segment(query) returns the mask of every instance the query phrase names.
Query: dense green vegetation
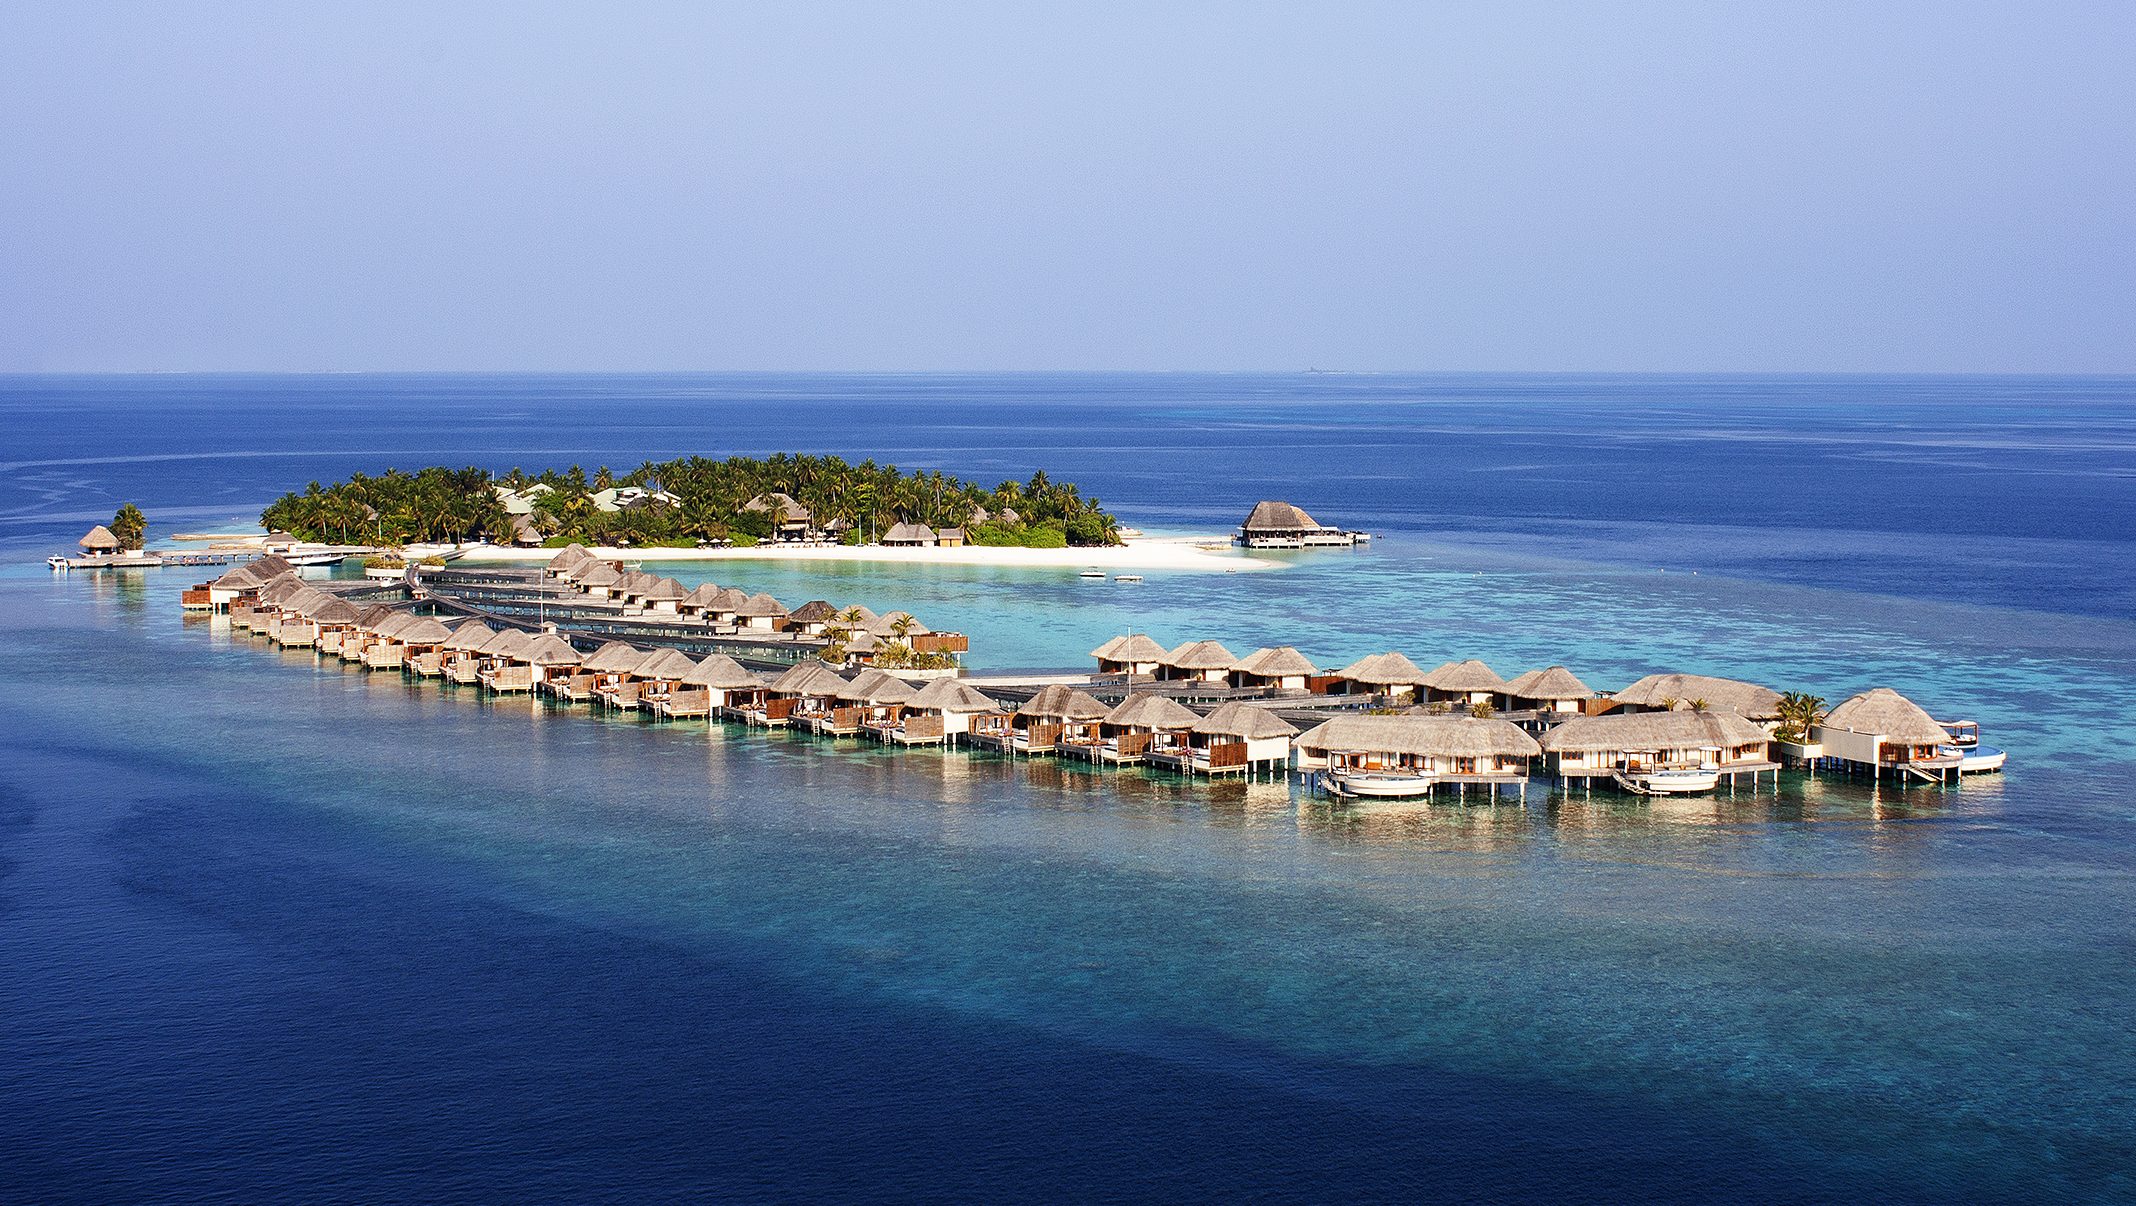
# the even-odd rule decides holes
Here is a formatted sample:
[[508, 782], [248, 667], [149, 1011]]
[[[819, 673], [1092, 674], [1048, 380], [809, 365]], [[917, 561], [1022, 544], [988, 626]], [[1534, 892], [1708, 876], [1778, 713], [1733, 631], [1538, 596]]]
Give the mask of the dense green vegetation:
[[516, 468], [498, 477], [481, 468], [389, 470], [282, 496], [262, 512], [262, 525], [313, 540], [391, 544], [419, 541], [509, 540], [514, 526], [496, 487], [533, 499], [530, 520], [546, 544], [672, 546], [724, 540], [744, 545], [778, 537], [784, 508], [747, 506], [769, 494], [785, 494], [807, 513], [809, 530], [853, 543], [874, 539], [898, 522], [965, 528], [971, 544], [1059, 547], [1118, 543], [1116, 519], [1070, 483], [1054, 482], [1041, 470], [1027, 482], [1006, 481], [989, 488], [945, 475], [830, 457], [778, 454], [765, 459], [693, 457], [643, 465], [621, 476], [602, 466], [589, 476], [580, 466], [531, 474]]
[[142, 512], [133, 504], [129, 502], [120, 507], [108, 527], [123, 549], [138, 550], [144, 548], [147, 522]]

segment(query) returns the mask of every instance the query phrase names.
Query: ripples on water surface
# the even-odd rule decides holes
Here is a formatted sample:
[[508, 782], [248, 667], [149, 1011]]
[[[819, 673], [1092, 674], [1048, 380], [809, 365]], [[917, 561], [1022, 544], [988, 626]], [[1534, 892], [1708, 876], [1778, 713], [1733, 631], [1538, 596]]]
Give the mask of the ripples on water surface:
[[[1279, 1196], [1925, 1198], [2128, 1196], [2132, 1084], [2129, 792], [2129, 391], [2123, 382], [1990, 380], [1026, 378], [776, 379], [9, 382], [0, 524], [14, 559], [0, 586], [0, 1016], [0, 1185], [11, 1199], [195, 1196]], [[916, 413], [916, 428], [864, 417], [813, 444], [992, 477], [1046, 469], [1084, 482], [1144, 527], [1213, 528], [1265, 492], [1389, 535], [1363, 553], [1298, 556], [1284, 572], [1093, 585], [1063, 573], [749, 567], [746, 584], [787, 597], [865, 598], [956, 621], [989, 667], [1059, 667], [1122, 627], [1252, 645], [1293, 640], [1327, 663], [1396, 644], [1421, 658], [1480, 655], [1505, 673], [1556, 660], [1605, 685], [1660, 666], [1734, 673], [1835, 696], [1881, 681], [1981, 720], [2016, 770], [1948, 792], [1789, 779], [1782, 792], [1656, 804], [1532, 793], [1529, 807], [1426, 807], [1361, 816], [1266, 783], [1187, 787], [1159, 776], [598, 719], [315, 664], [175, 614], [180, 577], [50, 579], [33, 559], [126, 496], [209, 523], [246, 512], [284, 485], [386, 462], [604, 460], [796, 446], [759, 413], [707, 406], [708, 392], [777, 396], [786, 415]]]

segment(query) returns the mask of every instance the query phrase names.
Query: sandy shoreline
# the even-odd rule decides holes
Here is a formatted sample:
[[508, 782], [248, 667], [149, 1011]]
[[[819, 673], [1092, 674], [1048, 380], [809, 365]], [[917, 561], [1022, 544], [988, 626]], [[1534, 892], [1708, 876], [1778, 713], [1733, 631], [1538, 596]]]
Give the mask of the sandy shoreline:
[[[1279, 563], [1245, 556], [1231, 550], [1202, 547], [1223, 538], [1200, 537], [1158, 538], [1144, 537], [1116, 547], [1047, 549], [982, 546], [943, 547], [813, 546], [760, 545], [747, 548], [595, 548], [590, 551], [602, 558], [644, 562], [673, 561], [806, 561], [965, 565], [1022, 568], [1102, 569], [1111, 572], [1153, 570], [1207, 572], [1245, 572], [1279, 568]], [[460, 562], [540, 562], [554, 555], [555, 550], [532, 550], [485, 545], [468, 547]]]

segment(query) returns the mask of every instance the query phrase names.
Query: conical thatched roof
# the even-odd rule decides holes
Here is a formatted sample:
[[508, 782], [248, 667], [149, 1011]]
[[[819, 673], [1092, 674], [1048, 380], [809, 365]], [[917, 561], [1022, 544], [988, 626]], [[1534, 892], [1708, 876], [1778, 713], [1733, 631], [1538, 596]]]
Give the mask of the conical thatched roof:
[[1739, 714], [1723, 711], [1696, 712], [1682, 710], [1662, 712], [1621, 713], [1573, 719], [1552, 728], [1539, 739], [1543, 749], [1554, 752], [1640, 751], [1670, 749], [1715, 748], [1755, 744], [1769, 740], [1765, 729]]
[[820, 623], [830, 621], [837, 613], [835, 606], [825, 600], [817, 599], [805, 603], [791, 612], [790, 618], [799, 623]]
[[1851, 697], [1832, 709], [1821, 723], [1821, 728], [1883, 737], [1889, 742], [1915, 745], [1940, 744], [1949, 741], [1951, 737], [1926, 710], [1894, 690], [1880, 687]]
[[1771, 719], [1779, 716], [1780, 694], [1767, 688], [1738, 680], [1667, 672], [1644, 677], [1611, 697], [1618, 702], [1640, 707], [1661, 708], [1665, 700], [1673, 700], [1676, 706], [1687, 706], [1692, 700], [1704, 700], [1709, 708], [1733, 711], [1754, 719]]
[[580, 662], [580, 669], [593, 673], [627, 673], [634, 669], [645, 657], [645, 652], [626, 642], [609, 640]]
[[250, 589], [259, 585], [263, 581], [250, 563], [232, 568], [211, 581], [211, 586], [221, 589], [234, 590]]
[[750, 596], [741, 604], [733, 609], [736, 616], [742, 618], [784, 617], [789, 614], [786, 608], [774, 598], [765, 593], [759, 593]]
[[698, 663], [687, 654], [671, 647], [663, 647], [648, 653], [628, 671], [632, 677], [648, 679], [679, 679], [695, 670]]
[[732, 613], [747, 603], [750, 597], [747, 592], [731, 586], [718, 589], [707, 606], [707, 610], [723, 613]]
[[1150, 663], [1162, 663], [1169, 656], [1169, 651], [1145, 634], [1137, 633], [1114, 637], [1093, 651], [1091, 656], [1101, 660], [1127, 664]]
[[1211, 670], [1229, 670], [1238, 662], [1237, 656], [1220, 643], [1212, 639], [1185, 643], [1165, 655], [1164, 664], [1173, 668], [1192, 671]]
[[681, 599], [682, 606], [700, 609], [709, 609], [717, 600], [722, 590], [716, 585], [708, 582], [699, 584]]
[[368, 631], [373, 626], [395, 613], [395, 608], [387, 604], [375, 603], [359, 609], [358, 626]]
[[536, 634], [506, 655], [509, 661], [534, 666], [576, 666], [582, 661], [582, 657], [568, 641], [557, 634]]
[[402, 644], [424, 646], [441, 646], [452, 637], [452, 630], [436, 617], [419, 617], [395, 637]]
[[1310, 676], [1318, 673], [1317, 667], [1295, 647], [1263, 647], [1240, 660], [1234, 668], [1238, 672], [1255, 676], [1271, 678]]
[[494, 637], [494, 630], [480, 620], [470, 620], [458, 626], [442, 647], [446, 651], [466, 652], [477, 650]]
[[1156, 730], [1177, 730], [1189, 728], [1200, 720], [1201, 716], [1166, 696], [1143, 692], [1130, 694], [1101, 719], [1108, 725]]
[[1241, 526], [1245, 531], [1272, 530], [1282, 531], [1320, 529], [1322, 525], [1301, 509], [1287, 502], [1274, 500], [1264, 500], [1255, 505]]
[[880, 650], [885, 644], [884, 640], [865, 630], [857, 630], [848, 635], [845, 644], [848, 654], [869, 654]]
[[1260, 739], [1295, 736], [1297, 728], [1267, 709], [1240, 701], [1234, 701], [1221, 705], [1193, 726], [1193, 732], [1214, 736], [1232, 736], [1244, 739]]
[[80, 547], [93, 552], [105, 552], [116, 551], [121, 547], [121, 543], [106, 525], [95, 525], [79, 542]]
[[311, 618], [320, 625], [353, 626], [358, 622], [360, 614], [355, 605], [344, 599], [334, 597], [311, 614]]
[[1015, 710], [1017, 715], [1038, 719], [1071, 721], [1101, 719], [1111, 711], [1108, 707], [1086, 693], [1061, 684], [1052, 684], [1044, 687], [1028, 701]]
[[397, 639], [399, 635], [420, 618], [411, 612], [397, 611], [369, 627], [369, 632], [380, 638]]
[[641, 595], [650, 590], [657, 589], [661, 581], [659, 577], [642, 570], [626, 572], [615, 586], [617, 590], [632, 596]]
[[1595, 694], [1592, 690], [1564, 666], [1558, 665], [1542, 669], [1528, 671], [1509, 681], [1503, 692], [1511, 698], [1544, 701], [1587, 699]]
[[904, 522], [900, 522], [893, 525], [882, 537], [883, 542], [932, 542], [937, 538], [934, 530], [926, 525]]
[[277, 606], [285, 611], [308, 617], [319, 608], [335, 600], [333, 596], [312, 586], [303, 586], [277, 601]]
[[1449, 662], [1435, 668], [1424, 676], [1423, 685], [1433, 690], [1452, 692], [1491, 692], [1502, 691], [1506, 685], [1502, 678], [1481, 661], [1472, 659], [1458, 662]]
[[933, 630], [906, 611], [892, 611], [875, 618], [867, 624], [868, 631], [879, 637], [896, 638], [896, 624], [902, 619], [910, 621], [906, 631], [908, 636], [929, 634]]
[[1386, 685], [1413, 686], [1424, 685], [1425, 673], [1404, 655], [1397, 651], [1364, 657], [1338, 672], [1339, 677], [1350, 681], [1376, 686]]
[[752, 689], [761, 685], [761, 681], [750, 671], [728, 655], [715, 653], [707, 656], [679, 680], [682, 684], [723, 690]]
[[1342, 751], [1451, 756], [1533, 756], [1541, 752], [1537, 741], [1513, 724], [1494, 719], [1400, 715], [1392, 716], [1345, 716], [1331, 719], [1300, 736], [1295, 743], [1302, 749], [1325, 752]]
[[262, 583], [280, 575], [294, 573], [297, 567], [285, 558], [277, 554], [271, 554], [259, 558], [250, 563], [251, 570]]
[[278, 606], [295, 596], [309, 590], [316, 590], [292, 573], [279, 576], [263, 584], [258, 591], [258, 598], [261, 603]]
[[835, 696], [849, 684], [847, 680], [819, 661], [805, 661], [783, 672], [769, 684], [771, 690], [784, 695], [805, 696]]
[[910, 683], [879, 669], [869, 668], [855, 675], [852, 681], [848, 697], [872, 704], [891, 704], [908, 702], [916, 696], [918, 690]]
[[486, 657], [498, 657], [509, 658], [533, 639], [533, 635], [526, 630], [508, 627], [499, 630], [495, 636], [481, 648], [480, 653]]
[[566, 575], [580, 567], [596, 560], [582, 544], [572, 543], [557, 553], [547, 564], [548, 569], [560, 575]]
[[575, 580], [581, 587], [592, 588], [615, 588], [625, 576], [611, 564], [602, 561], [575, 573]]
[[949, 713], [981, 713], [997, 711], [1001, 706], [981, 691], [959, 680], [945, 678], [931, 681], [907, 701], [907, 708]]
[[688, 592], [678, 581], [670, 577], [658, 579], [641, 592], [643, 598], [648, 602], [679, 602], [686, 597]]

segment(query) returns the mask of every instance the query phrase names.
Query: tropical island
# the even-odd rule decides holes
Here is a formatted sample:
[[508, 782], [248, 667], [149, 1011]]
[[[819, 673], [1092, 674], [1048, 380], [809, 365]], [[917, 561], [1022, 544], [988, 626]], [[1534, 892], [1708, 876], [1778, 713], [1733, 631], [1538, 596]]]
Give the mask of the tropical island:
[[498, 476], [481, 467], [388, 470], [283, 495], [262, 512], [261, 526], [309, 540], [399, 545], [487, 543], [521, 548], [585, 545], [645, 549], [749, 548], [761, 545], [934, 547], [1101, 548], [1122, 543], [1117, 519], [1072, 483], [1053, 480], [1041, 469], [1026, 482], [1006, 480], [990, 488], [943, 474], [825, 456], [781, 454], [761, 459], [691, 457], [643, 464], [619, 476], [604, 465], [589, 475], [578, 465], [531, 475], [518, 467]]

